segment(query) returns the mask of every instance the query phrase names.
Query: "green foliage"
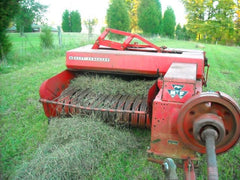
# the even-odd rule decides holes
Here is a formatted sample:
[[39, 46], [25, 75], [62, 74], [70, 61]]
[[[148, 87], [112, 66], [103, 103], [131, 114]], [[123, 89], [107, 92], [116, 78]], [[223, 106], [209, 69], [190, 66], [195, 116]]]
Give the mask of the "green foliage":
[[240, 46], [240, 0], [237, 0], [236, 5], [236, 18], [234, 24], [235, 22], [235, 38], [236, 38], [235, 40], [236, 44]]
[[177, 24], [175, 34], [176, 32], [176, 37], [178, 40], [182, 39], [182, 29], [180, 24]]
[[51, 31], [51, 27], [45, 26], [42, 28], [42, 31], [40, 35], [41, 45], [41, 47], [45, 48], [49, 48], [53, 47], [53, 35]]
[[0, 3], [0, 64], [10, 50], [11, 46], [11, 42], [10, 42], [8, 37], [6, 34], [6, 30], [8, 27], [15, 14], [18, 12], [19, 8], [19, 0], [1, 0]]
[[187, 31], [186, 27], [184, 24], [183, 29], [179, 23], [176, 28], [176, 38], [179, 40], [189, 40], [190, 38], [190, 36], [191, 32]]
[[236, 12], [236, 5], [234, 0], [221, 0], [223, 1], [218, 0], [212, 1], [204, 0], [200, 1], [196, 0], [182, 0], [185, 6], [186, 10], [188, 14], [187, 16], [188, 22], [187, 26], [196, 36], [195, 38], [198, 40], [202, 40], [208, 42], [212, 42], [217, 43], [219, 42], [223, 44], [234, 44], [234, 24], [233, 20]]
[[140, 0], [125, 0], [125, 1], [127, 4], [129, 10], [130, 20], [131, 21], [130, 26], [131, 32], [139, 32], [140, 30], [138, 26], [138, 19], [137, 12], [140, 2]]
[[106, 27], [101, 27], [100, 32], [101, 34], [105, 31]]
[[84, 23], [86, 27], [88, 29], [88, 33], [91, 37], [93, 30], [94, 26], [97, 25], [98, 21], [95, 17], [94, 19], [88, 19], [84, 21]]
[[8, 37], [5, 31], [1, 32], [0, 33], [0, 64], [6, 60], [6, 57], [5, 57], [10, 50], [11, 48], [11, 44], [12, 46], [11, 42], [10, 42]]
[[73, 11], [69, 12], [68, 10], [65, 10], [62, 16], [62, 28], [64, 32], [81, 32], [82, 28], [81, 23], [81, 17], [79, 12], [77, 11]]
[[171, 38], [174, 38], [175, 28], [176, 24], [175, 15], [173, 9], [171, 7], [167, 7], [167, 9], [164, 13], [163, 22], [163, 35], [167, 36]]
[[43, 20], [43, 15], [46, 11], [48, 6], [40, 4], [39, 2], [35, 2], [35, 0], [26, 0], [24, 1], [20, 1], [20, 10], [17, 14], [15, 19], [16, 19], [17, 28], [21, 35], [23, 35], [24, 32], [30, 32], [32, 31], [31, 26], [34, 23], [41, 22], [42, 18]]
[[82, 29], [81, 24], [81, 20], [80, 13], [77, 11], [72, 11], [70, 14], [70, 20], [71, 24], [70, 22], [71, 26], [71, 32], [81, 32]]
[[162, 14], [161, 5], [159, 1], [157, 0], [141, 0], [138, 10], [138, 24], [141, 29], [142, 29], [143, 33], [149, 35], [153, 35], [160, 34], [161, 30], [161, 24], [160, 26], [162, 19]]
[[71, 32], [70, 16], [70, 14], [68, 10], [65, 10], [62, 16], [62, 30], [65, 32]]
[[[107, 24], [109, 28], [117, 29], [120, 30], [125, 31], [129, 31], [130, 27], [130, 19], [127, 6], [124, 0], [113, 0], [109, 7], [107, 11]], [[119, 39], [122, 37], [114, 34], [111, 34], [111, 38], [115, 38]]]

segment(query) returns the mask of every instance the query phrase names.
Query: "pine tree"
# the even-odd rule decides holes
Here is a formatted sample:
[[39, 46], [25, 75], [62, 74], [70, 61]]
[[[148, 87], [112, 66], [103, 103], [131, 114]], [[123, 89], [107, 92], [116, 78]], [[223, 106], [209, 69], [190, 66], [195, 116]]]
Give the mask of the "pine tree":
[[[125, 31], [129, 31], [130, 27], [130, 19], [127, 6], [124, 0], [113, 0], [109, 7], [107, 11], [107, 24], [109, 28], [117, 29], [120, 30]], [[120, 38], [120, 36], [114, 36], [113, 34], [112, 38], [116, 38]]]
[[182, 29], [182, 28], [180, 24], [179, 23], [176, 27], [176, 38], [179, 40], [183, 39], [182, 34], [183, 36]]
[[161, 30], [161, 24], [162, 16], [161, 5], [159, 1], [160, 0], [141, 0], [138, 10], [138, 24], [140, 28], [141, 28], [144, 34], [152, 35], [156, 34], [160, 34]]
[[71, 26], [71, 32], [81, 32], [82, 29], [81, 24], [81, 20], [80, 13], [77, 11], [72, 11], [70, 14], [70, 20], [71, 24], [70, 22]]
[[164, 13], [163, 22], [163, 35], [167, 36], [171, 38], [174, 38], [175, 27], [176, 25], [175, 15], [173, 9], [171, 7], [167, 7], [167, 9]]
[[62, 16], [62, 28], [64, 32], [71, 32], [70, 16], [70, 14], [68, 10], [65, 10]]

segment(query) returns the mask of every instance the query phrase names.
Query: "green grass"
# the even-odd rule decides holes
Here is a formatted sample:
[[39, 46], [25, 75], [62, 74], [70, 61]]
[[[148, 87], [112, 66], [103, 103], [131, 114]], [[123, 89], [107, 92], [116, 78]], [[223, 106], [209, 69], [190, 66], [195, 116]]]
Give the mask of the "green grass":
[[66, 51], [89, 43], [93, 43], [97, 36], [94, 36], [89, 39], [86, 34], [74, 33], [62, 33], [62, 44], [63, 45], [59, 46], [58, 37], [57, 33], [53, 33], [54, 43], [54, 47], [50, 49], [44, 49], [40, 47], [40, 33], [26, 33], [22, 38], [18, 33], [13, 33], [8, 35], [12, 43], [12, 51], [6, 56], [7, 64], [0, 64], [0, 73], [7, 73], [15, 71], [25, 67], [29, 65], [31, 66], [36, 63], [39, 63], [51, 60], [56, 58], [65, 56]]
[[[60, 179], [91, 179], [94, 177], [105, 178], [106, 172], [100, 172], [96, 175], [95, 173], [99, 167], [103, 167], [101, 163], [106, 163], [106, 159], [121, 159], [121, 162], [129, 163], [128, 159], [126, 160], [122, 159], [133, 155], [141, 144], [141, 141], [131, 132], [126, 129], [118, 129], [107, 125], [95, 116], [80, 117], [76, 116], [69, 119], [54, 119], [49, 126], [47, 140], [44, 144], [39, 147], [34, 157], [31, 161], [23, 163], [19, 169], [18, 169], [14, 178], [19, 179], [40, 179]], [[121, 176], [124, 173], [119, 173], [115, 175]]]
[[[41, 104], [38, 102], [39, 98], [38, 91], [42, 82], [65, 69], [65, 51], [88, 43], [88, 39], [83, 34], [63, 34], [63, 43], [62, 47], [58, 47], [57, 34], [54, 35], [55, 41], [55, 47], [49, 50], [40, 48], [39, 33], [34, 33], [30, 34], [26, 34], [26, 37], [21, 37], [17, 34], [9, 34], [13, 42], [13, 51], [7, 56], [8, 64], [0, 64], [0, 125], [1, 129], [0, 144], [1, 154], [0, 173], [4, 179], [21, 177], [19, 172], [25, 169], [21, 166], [28, 168], [33, 161], [36, 165], [37, 159], [36, 155], [41, 149], [45, 147], [53, 135], [51, 129], [55, 127], [53, 123], [48, 129], [47, 119], [44, 114]], [[158, 179], [163, 177], [160, 166], [147, 161], [146, 149], [150, 141], [150, 131], [134, 130], [134, 129], [127, 133], [128, 137], [135, 138], [142, 143], [137, 142], [137, 148], [130, 149], [126, 151], [118, 152], [117, 148], [113, 151], [108, 152], [104, 159], [99, 158], [99, 163], [95, 168], [90, 177], [94, 179]], [[209, 59], [210, 69], [208, 87], [203, 90], [223, 91], [229, 94], [240, 104], [240, 65], [239, 61], [240, 57], [240, 48], [205, 44], [205, 50]], [[218, 156], [219, 172], [221, 179], [240, 179], [240, 152], [240, 145], [236, 145], [234, 149], [225, 154]], [[193, 42], [180, 41], [154, 38], [150, 40], [161, 46], [166, 45], [170, 47], [185, 48], [189, 48], [194, 49], [197, 43]], [[204, 158], [199, 170], [200, 172], [199, 179], [206, 179], [206, 164]], [[75, 122], [74, 118], [66, 120], [70, 123], [67, 127], [71, 129], [71, 122]], [[51, 155], [40, 162], [50, 161]], [[61, 154], [62, 149], [58, 151], [52, 151]], [[77, 167], [79, 162], [75, 162]], [[53, 141], [52, 145], [57, 141]], [[59, 162], [62, 162], [60, 157]], [[58, 129], [60, 133], [61, 128]], [[117, 129], [115, 131], [122, 131]], [[95, 153], [99, 152], [94, 150]], [[65, 138], [60, 136], [59, 138]]]

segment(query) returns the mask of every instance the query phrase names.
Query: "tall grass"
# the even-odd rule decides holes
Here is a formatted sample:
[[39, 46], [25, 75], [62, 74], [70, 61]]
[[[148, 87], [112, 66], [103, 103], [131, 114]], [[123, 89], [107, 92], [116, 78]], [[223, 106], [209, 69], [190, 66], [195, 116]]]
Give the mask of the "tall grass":
[[42, 82], [47, 79], [65, 69], [65, 51], [77, 47], [93, 42], [93, 39], [89, 40], [86, 35], [74, 33], [72, 34], [63, 34], [63, 45], [60, 47], [58, 43], [57, 35], [54, 36], [54, 44], [56, 46], [52, 49], [42, 49], [40, 46], [40, 33], [26, 33], [24, 37], [22, 37], [18, 34], [11, 34], [9, 35], [13, 44], [13, 48], [11, 52], [7, 57], [7, 64], [1, 64], [0, 67], [0, 130], [0, 156], [1, 160], [0, 165], [0, 174], [3, 174], [3, 178], [7, 178], [14, 170], [16, 165], [24, 159], [29, 159], [34, 151], [38, 147], [39, 143], [43, 141], [46, 135], [47, 127], [46, 118], [43, 113], [41, 104], [38, 102], [39, 98], [38, 91]]

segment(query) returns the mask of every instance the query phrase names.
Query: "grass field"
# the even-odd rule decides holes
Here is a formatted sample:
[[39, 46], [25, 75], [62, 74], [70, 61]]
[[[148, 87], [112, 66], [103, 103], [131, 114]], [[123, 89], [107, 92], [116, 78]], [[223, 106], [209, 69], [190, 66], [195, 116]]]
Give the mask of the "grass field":
[[[127, 131], [124, 129], [115, 129], [99, 122], [96, 122], [100, 129], [95, 129], [94, 122], [90, 121], [96, 117], [76, 117], [68, 119], [57, 119], [49, 127], [41, 105], [38, 101], [39, 99], [38, 91], [42, 82], [65, 69], [65, 51], [73, 48], [93, 42], [93, 39], [88, 39], [86, 35], [78, 34], [63, 34], [63, 43], [61, 47], [58, 44], [57, 36], [55, 33], [55, 47], [52, 49], [44, 49], [40, 48], [39, 33], [34, 33], [21, 37], [17, 34], [9, 34], [13, 44], [13, 50], [7, 57], [8, 64], [1, 64], [0, 71], [0, 123], [1, 131], [0, 144], [1, 154], [0, 173], [3, 179], [34, 179], [33, 176], [27, 176], [26, 173], [33, 171], [38, 179], [77, 178], [81, 176], [76, 172], [85, 172], [84, 179], [162, 179], [163, 177], [160, 166], [147, 161], [146, 149], [150, 141], [150, 131], [131, 129]], [[217, 45], [205, 44], [205, 50], [209, 59], [210, 67], [208, 87], [203, 90], [224, 91], [230, 95], [240, 104], [240, 48]], [[231, 149], [228, 153], [218, 156], [219, 174], [221, 179], [240, 179], [240, 144]], [[160, 46], [165, 45], [170, 47], [194, 49], [197, 43], [156, 38], [150, 40]], [[92, 146], [91, 142], [102, 143], [88, 132], [94, 132], [106, 140], [105, 145], [109, 140], [112, 143], [105, 147], [100, 144], [96, 147]], [[198, 179], [206, 179], [206, 164], [203, 158], [199, 171]], [[117, 135], [121, 136], [125, 136], [130, 140], [120, 141]], [[52, 168], [62, 163], [67, 163], [60, 167], [64, 169], [59, 169]], [[100, 150], [105, 152], [104, 156], [98, 154]], [[112, 130], [116, 131], [116, 139], [113, 134]], [[39, 167], [31, 165], [39, 163]], [[86, 142], [85, 146], [77, 143], [82, 143]], [[87, 139], [87, 141], [82, 141], [78, 139]], [[80, 155], [85, 155], [81, 160]], [[42, 155], [42, 159], [37, 155]], [[83, 146], [87, 147], [82, 149]]]

